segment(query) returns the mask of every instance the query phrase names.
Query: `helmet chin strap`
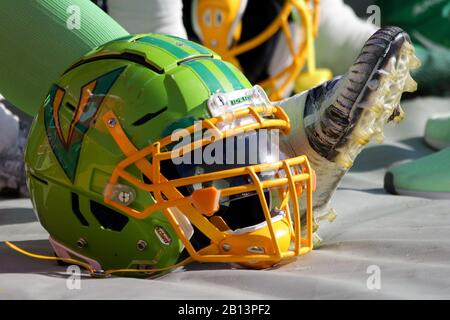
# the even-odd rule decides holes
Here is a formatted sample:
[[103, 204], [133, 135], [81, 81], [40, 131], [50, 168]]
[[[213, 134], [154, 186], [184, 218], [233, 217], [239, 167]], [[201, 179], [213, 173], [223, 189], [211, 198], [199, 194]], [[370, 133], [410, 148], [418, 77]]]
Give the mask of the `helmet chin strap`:
[[61, 261], [70, 264], [75, 264], [80, 266], [86, 269], [92, 277], [97, 277], [95, 278], [103, 277], [108, 277], [115, 273], [146, 273], [153, 274], [169, 270], [183, 266], [193, 261], [191, 257], [185, 259], [178, 263], [168, 267], [163, 268], [143, 269], [115, 269], [101, 270], [95, 269], [89, 264], [85, 262], [78, 259], [57, 257], [53, 256], [44, 255], [30, 252], [8, 241], [4, 241], [8, 246], [15, 251], [29, 257], [41, 260]]

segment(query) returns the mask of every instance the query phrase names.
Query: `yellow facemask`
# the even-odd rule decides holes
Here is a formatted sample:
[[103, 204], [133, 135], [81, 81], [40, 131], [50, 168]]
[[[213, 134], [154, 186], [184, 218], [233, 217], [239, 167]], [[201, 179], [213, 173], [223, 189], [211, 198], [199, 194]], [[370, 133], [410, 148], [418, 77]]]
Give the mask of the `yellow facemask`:
[[[111, 110], [103, 115], [103, 121], [122, 152], [126, 157], [114, 170], [104, 194], [104, 202], [137, 219], [144, 219], [156, 212], [163, 212], [170, 222], [187, 251], [194, 260], [201, 262], [233, 262], [256, 268], [268, 267], [310, 251], [312, 247], [312, 193], [315, 186], [315, 176], [305, 156], [285, 157], [279, 160], [262, 162], [252, 165], [245, 165], [228, 169], [170, 179], [164, 176], [162, 168], [163, 162], [170, 161], [222, 140], [263, 129], [278, 130], [283, 134], [288, 134], [290, 127], [289, 119], [281, 107], [271, 105], [261, 88], [256, 86], [252, 89], [243, 89], [249, 91], [243, 96], [249, 96], [256, 90], [266, 97], [262, 100], [244, 100], [233, 106], [214, 105], [223, 101], [220, 92], [209, 99], [210, 112], [213, 116], [185, 129], [178, 134], [178, 138], [193, 137], [206, 130], [213, 133], [208, 137], [203, 136], [179, 147], [173, 147], [173, 136], [168, 136], [139, 150], [135, 147], [121, 127], [119, 120]], [[220, 206], [232, 197], [246, 196], [251, 193], [258, 197], [264, 217], [264, 221], [248, 227], [232, 230], [221, 216], [216, 214]], [[117, 196], [122, 179], [134, 188], [151, 192], [156, 202], [141, 210], [124, 204]], [[210, 239], [210, 245], [196, 251], [190, 241], [190, 236], [182, 224], [186, 219]], [[136, 166], [148, 180], [148, 183], [126, 171], [131, 166]], [[306, 206], [303, 216], [299, 204], [300, 196], [306, 196]], [[187, 195], [180, 192], [181, 188], [201, 185]], [[241, 177], [247, 177], [232, 185], [223, 183]], [[277, 202], [267, 200], [267, 193]], [[246, 211], [238, 214], [246, 215]], [[264, 102], [260, 104], [254, 101]]]

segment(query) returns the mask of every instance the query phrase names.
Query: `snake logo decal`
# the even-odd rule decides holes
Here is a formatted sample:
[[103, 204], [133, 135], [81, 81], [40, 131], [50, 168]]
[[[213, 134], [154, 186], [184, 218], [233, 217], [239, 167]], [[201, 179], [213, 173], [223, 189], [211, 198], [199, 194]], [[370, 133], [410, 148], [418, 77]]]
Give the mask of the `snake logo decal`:
[[60, 116], [64, 106], [65, 90], [57, 85], [53, 85], [44, 103], [44, 116], [45, 126], [49, 143], [57, 159], [66, 174], [73, 184], [75, 178], [78, 161], [84, 136], [93, 123], [105, 97], [119, 76], [124, 71], [125, 67], [121, 67], [99, 77], [81, 87], [79, 100], [71, 115], [71, 121], [64, 131]]

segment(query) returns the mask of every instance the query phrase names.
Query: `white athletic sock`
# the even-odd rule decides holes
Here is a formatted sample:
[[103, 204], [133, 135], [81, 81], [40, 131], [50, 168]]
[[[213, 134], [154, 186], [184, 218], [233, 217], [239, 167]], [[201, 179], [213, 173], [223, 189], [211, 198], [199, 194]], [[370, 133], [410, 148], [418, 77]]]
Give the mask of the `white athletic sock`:
[[133, 0], [129, 1], [119, 0], [108, 0], [108, 7], [109, 15], [122, 25], [129, 33], [158, 33], [167, 34], [187, 38], [186, 32], [182, 20], [182, 0]]
[[316, 55], [317, 63], [319, 67], [331, 69], [334, 75], [340, 75], [345, 73], [357, 57], [366, 41], [378, 28], [378, 27], [357, 17], [353, 10], [341, 0], [321, 0], [320, 11], [320, 23], [318, 36], [316, 40]]

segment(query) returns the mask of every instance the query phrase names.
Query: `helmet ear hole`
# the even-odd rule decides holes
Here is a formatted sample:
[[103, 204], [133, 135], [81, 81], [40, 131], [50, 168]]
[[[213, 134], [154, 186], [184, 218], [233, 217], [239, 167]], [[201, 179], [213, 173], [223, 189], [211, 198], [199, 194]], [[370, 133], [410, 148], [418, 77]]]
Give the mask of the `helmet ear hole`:
[[126, 216], [120, 213], [95, 201], [91, 200], [90, 203], [90, 210], [101, 226], [106, 229], [119, 232], [123, 230], [123, 229], [127, 224], [130, 219]]

